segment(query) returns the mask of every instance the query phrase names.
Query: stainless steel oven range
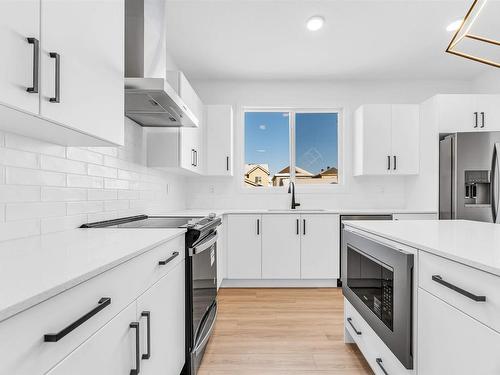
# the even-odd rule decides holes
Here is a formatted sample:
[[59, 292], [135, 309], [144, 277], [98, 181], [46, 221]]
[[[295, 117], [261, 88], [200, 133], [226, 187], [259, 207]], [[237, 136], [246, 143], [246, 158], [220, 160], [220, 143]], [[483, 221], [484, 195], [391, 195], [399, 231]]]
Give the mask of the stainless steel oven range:
[[221, 223], [221, 219], [212, 214], [206, 217], [150, 216], [142, 215], [86, 224], [81, 227], [88, 228], [101, 228], [105, 227], [126, 228], [187, 228], [185, 239], [186, 249], [186, 282], [185, 286], [186, 294], [186, 334], [185, 339], [186, 363], [182, 373], [188, 375], [195, 375], [201, 363], [205, 349], [214, 327], [217, 313], [217, 228]]
[[413, 369], [412, 305], [413, 301], [413, 271], [414, 255], [364, 237], [344, 229], [342, 239], [342, 277], [343, 293], [346, 298], [406, 368]]

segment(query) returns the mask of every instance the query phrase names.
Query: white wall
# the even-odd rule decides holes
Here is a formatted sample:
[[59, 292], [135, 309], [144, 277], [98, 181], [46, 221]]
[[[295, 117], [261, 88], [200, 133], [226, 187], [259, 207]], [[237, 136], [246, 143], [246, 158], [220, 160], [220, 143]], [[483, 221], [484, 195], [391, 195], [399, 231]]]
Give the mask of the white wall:
[[0, 241], [14, 238], [75, 228], [84, 223], [146, 213], [151, 208], [167, 210], [181, 209], [185, 207], [185, 181], [183, 177], [167, 174], [145, 167], [145, 145], [142, 127], [125, 118], [125, 147], [97, 147], [87, 148], [65, 147], [7, 133], [0, 132]]
[[[311, 207], [344, 208], [405, 208], [407, 204], [407, 177], [352, 177], [352, 113], [360, 105], [366, 103], [420, 103], [437, 93], [468, 93], [471, 89], [471, 82], [428, 81], [384, 82], [373, 81], [369, 82], [291, 82], [263, 81], [259, 82], [233, 81], [193, 81], [193, 85], [205, 104], [231, 104], [238, 108], [242, 106], [298, 106], [344, 108], [344, 165], [345, 187], [339, 190], [318, 192], [314, 194], [298, 193], [298, 199], [303, 208]], [[235, 178], [213, 178], [205, 177], [188, 179], [188, 208], [283, 208], [288, 206], [290, 197], [283, 192], [275, 194], [268, 194], [246, 190], [241, 187], [241, 172], [243, 163], [242, 126], [241, 116], [237, 115], [235, 123]]]
[[472, 82], [473, 89], [476, 93], [495, 94], [500, 94], [500, 69], [492, 67], [488, 67], [488, 70], [482, 74], [476, 79]]

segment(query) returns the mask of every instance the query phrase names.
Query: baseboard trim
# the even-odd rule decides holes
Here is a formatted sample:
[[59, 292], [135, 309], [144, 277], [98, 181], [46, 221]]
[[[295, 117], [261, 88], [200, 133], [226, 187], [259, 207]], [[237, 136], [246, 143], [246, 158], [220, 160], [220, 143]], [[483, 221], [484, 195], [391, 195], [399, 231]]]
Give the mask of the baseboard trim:
[[337, 279], [324, 279], [304, 280], [282, 279], [279, 280], [273, 279], [258, 280], [254, 279], [224, 279], [221, 284], [221, 288], [308, 288], [329, 287], [327, 288], [337, 287]]

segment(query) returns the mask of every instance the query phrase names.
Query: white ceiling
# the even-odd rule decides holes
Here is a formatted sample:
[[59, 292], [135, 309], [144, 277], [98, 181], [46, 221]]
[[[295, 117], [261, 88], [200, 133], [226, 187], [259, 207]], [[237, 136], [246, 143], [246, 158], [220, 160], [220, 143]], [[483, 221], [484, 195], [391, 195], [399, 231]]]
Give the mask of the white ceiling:
[[[487, 69], [498, 69], [443, 53], [453, 35], [444, 29], [451, 22], [464, 16], [472, 0], [435, 1], [431, 0], [358, 1], [354, 0], [274, 0], [169, 0], [167, 4], [167, 48], [179, 67], [192, 79], [341, 79], [471, 79]], [[327, 22], [322, 30], [312, 33], [305, 28], [305, 21], [311, 16], [317, 14], [324, 16]], [[500, 17], [500, 1], [488, 3], [486, 10], [497, 21]], [[481, 27], [500, 29], [500, 21]]]

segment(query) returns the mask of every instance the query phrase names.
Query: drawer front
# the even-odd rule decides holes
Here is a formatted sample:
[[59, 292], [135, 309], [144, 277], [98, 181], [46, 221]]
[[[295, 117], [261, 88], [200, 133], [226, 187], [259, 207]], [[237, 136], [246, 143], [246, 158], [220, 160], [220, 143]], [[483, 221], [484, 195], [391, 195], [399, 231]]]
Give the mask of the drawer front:
[[[419, 259], [419, 286], [434, 295], [500, 333], [500, 295], [498, 292], [500, 289], [500, 277], [495, 276], [485, 272], [424, 252], [420, 252]], [[486, 301], [474, 301], [474, 296], [480, 297], [482, 296], [486, 297]], [[437, 275], [442, 279], [433, 280]], [[450, 284], [451, 285], [444, 285], [438, 281]], [[453, 290], [457, 288], [462, 290]], [[467, 293], [471, 294], [466, 297]]]
[[[348, 301], [344, 298], [345, 318], [345, 326], [375, 374], [380, 375], [385, 375], [382, 366], [388, 375], [404, 375], [415, 374], [415, 370], [409, 370], [404, 367], [368, 324]], [[352, 325], [346, 320], [350, 317]], [[357, 330], [359, 334], [355, 333], [353, 326]]]
[[[0, 352], [2, 356], [0, 363], [0, 374], [32, 375], [43, 374], [86, 340], [132, 302], [154, 282], [184, 259], [184, 249], [180, 248], [180, 255], [173, 261], [163, 267], [157, 263], [170, 253], [177, 243], [173, 240], [157, 247], [108, 271], [8, 319], [0, 323]], [[98, 306], [98, 302], [102, 297], [111, 298], [111, 303], [70, 331], [57, 342], [44, 342], [44, 335], [57, 333], [77, 321]]]

